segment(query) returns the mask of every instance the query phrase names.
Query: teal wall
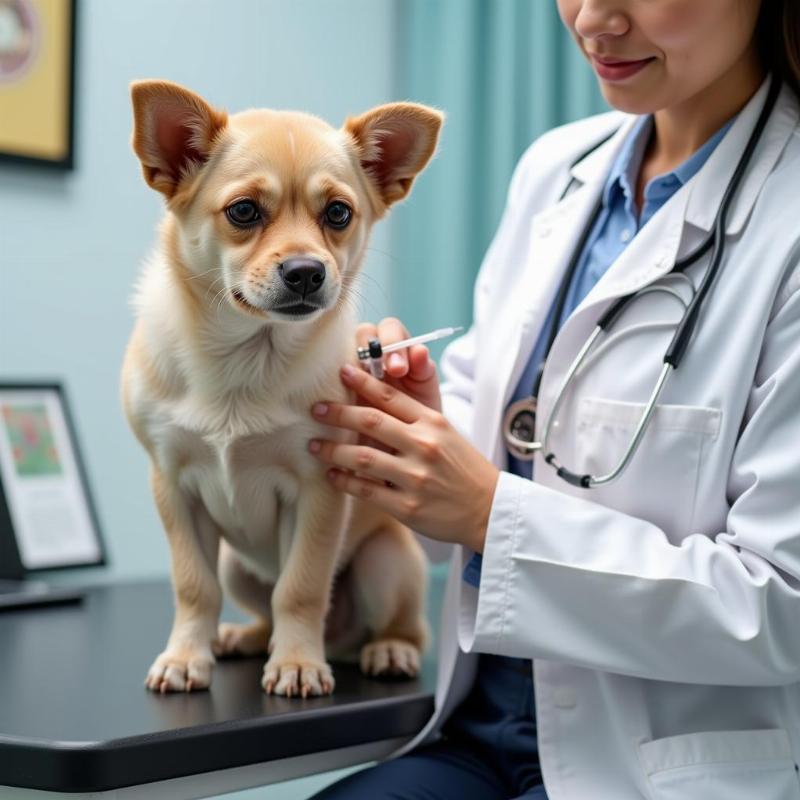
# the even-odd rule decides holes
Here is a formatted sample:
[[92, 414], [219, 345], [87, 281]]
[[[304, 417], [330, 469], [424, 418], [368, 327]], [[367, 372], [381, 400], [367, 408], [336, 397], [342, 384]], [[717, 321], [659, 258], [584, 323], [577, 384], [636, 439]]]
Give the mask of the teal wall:
[[[528, 145], [541, 133], [556, 125], [607, 109], [592, 71], [558, 17], [555, 0], [402, 0], [397, 7], [398, 45], [396, 49], [399, 96], [434, 105], [447, 112], [439, 153], [415, 189], [410, 201], [395, 213], [393, 230], [395, 265], [391, 277], [395, 312], [414, 334], [448, 325], [470, 325], [474, 277], [499, 220], [513, 167]], [[447, 342], [430, 347], [437, 356]]]

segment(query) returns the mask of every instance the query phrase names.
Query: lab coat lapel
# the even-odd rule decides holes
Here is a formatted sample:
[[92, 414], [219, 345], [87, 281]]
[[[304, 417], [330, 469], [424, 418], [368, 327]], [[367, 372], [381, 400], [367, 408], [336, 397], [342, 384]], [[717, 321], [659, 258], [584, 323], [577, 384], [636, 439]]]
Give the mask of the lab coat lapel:
[[[602, 183], [584, 185], [553, 206], [534, 216], [531, 226], [528, 251], [519, 296], [508, 298], [517, 312], [508, 317], [508, 334], [501, 339], [511, 344], [499, 353], [496, 373], [499, 391], [486, 395], [487, 405], [485, 419], [494, 420], [500, 419], [532, 350], [574, 249], [576, 240], [587, 223], [602, 188]], [[499, 465], [503, 458], [496, 424], [475, 430], [476, 443], [486, 454], [493, 454]]]
[[[765, 102], [769, 86], [768, 77], [739, 114], [728, 134], [715, 149], [697, 177], [696, 186], [690, 197], [686, 217], [688, 222], [705, 231], [710, 231], [720, 202]], [[728, 215], [726, 233], [731, 236], [740, 233], [764, 184], [797, 127], [800, 108], [791, 90], [784, 83], [775, 106]]]
[[635, 292], [669, 272], [674, 265], [681, 243], [691, 189], [689, 183], [677, 191], [670, 199], [637, 234], [593, 287], [571, 316], [576, 316], [592, 306]]
[[[522, 278], [519, 284], [522, 288], [520, 296], [510, 298], [510, 307], [517, 311], [508, 317], [508, 332], [501, 340], [514, 344], [499, 353], [496, 371], [499, 391], [485, 393], [486, 405], [484, 420], [499, 420], [529, 358], [574, 251], [598, 201], [610, 166], [636, 117], [629, 117], [609, 140], [572, 168], [571, 175], [580, 185], [557, 203], [541, 211], [532, 218], [528, 247]], [[474, 430], [475, 443], [499, 464], [505, 463], [499, 425], [490, 425]]]

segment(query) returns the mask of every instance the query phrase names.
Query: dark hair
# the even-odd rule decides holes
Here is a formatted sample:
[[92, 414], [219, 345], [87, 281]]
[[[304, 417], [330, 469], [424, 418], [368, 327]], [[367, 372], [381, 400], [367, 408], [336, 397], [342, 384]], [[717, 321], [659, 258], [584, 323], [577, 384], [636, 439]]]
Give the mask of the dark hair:
[[780, 77], [794, 92], [800, 100], [800, 2], [796, 0], [763, 0], [755, 33], [759, 55], [765, 68]]

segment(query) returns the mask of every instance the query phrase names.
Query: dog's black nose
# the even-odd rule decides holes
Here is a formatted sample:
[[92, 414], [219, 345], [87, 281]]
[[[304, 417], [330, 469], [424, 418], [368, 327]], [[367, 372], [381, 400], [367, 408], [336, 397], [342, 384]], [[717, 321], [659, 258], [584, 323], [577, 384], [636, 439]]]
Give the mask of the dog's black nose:
[[306, 297], [319, 289], [325, 278], [325, 266], [318, 260], [307, 258], [298, 257], [288, 259], [279, 265], [278, 270], [282, 280], [287, 287], [302, 297]]

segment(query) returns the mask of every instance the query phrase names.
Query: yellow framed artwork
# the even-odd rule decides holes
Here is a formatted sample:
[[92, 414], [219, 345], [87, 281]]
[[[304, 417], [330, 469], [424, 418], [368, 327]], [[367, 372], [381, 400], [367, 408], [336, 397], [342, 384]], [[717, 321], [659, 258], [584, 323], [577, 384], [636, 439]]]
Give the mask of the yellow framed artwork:
[[73, 168], [73, 154], [76, 0], [0, 0], [0, 160], [45, 164], [67, 169]]

